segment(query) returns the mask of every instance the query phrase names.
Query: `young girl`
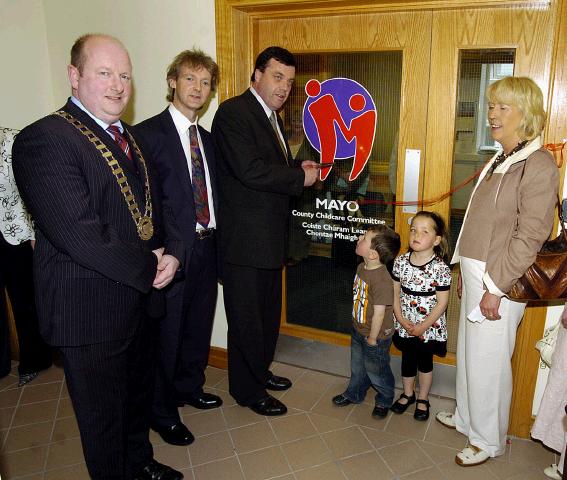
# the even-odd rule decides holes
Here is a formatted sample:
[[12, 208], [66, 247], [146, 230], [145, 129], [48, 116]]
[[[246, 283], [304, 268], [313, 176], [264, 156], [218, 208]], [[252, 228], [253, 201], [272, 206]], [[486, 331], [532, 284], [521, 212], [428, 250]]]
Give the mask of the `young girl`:
[[[428, 395], [432, 383], [433, 355], [445, 356], [447, 336], [445, 313], [448, 301], [451, 278], [450, 270], [447, 264], [448, 246], [446, 227], [442, 218], [434, 212], [420, 211], [414, 217], [411, 224], [408, 253], [399, 256], [395, 259], [392, 275], [394, 279], [394, 311], [396, 331], [393, 340], [394, 345], [402, 352], [402, 376], [404, 391], [390, 409], [395, 413], [402, 414], [410, 405], [416, 403], [414, 418], [423, 422], [429, 418], [429, 406]], [[419, 389], [417, 401], [414, 389], [416, 375], [419, 370]]]

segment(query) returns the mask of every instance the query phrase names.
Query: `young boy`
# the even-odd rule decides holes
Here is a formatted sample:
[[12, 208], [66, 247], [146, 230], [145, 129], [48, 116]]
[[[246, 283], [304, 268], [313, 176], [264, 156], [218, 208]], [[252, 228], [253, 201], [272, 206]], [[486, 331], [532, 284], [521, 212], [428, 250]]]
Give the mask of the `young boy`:
[[393, 283], [389, 270], [400, 248], [400, 239], [397, 233], [385, 225], [379, 225], [369, 228], [365, 234], [360, 236], [355, 251], [365, 261], [358, 266], [354, 281], [353, 292], [353, 328], [351, 342], [351, 379], [345, 392], [334, 397], [332, 401], [337, 406], [345, 406], [349, 404], [362, 402], [371, 385], [376, 391], [375, 406], [371, 416], [385, 418], [394, 398], [394, 377], [391, 371], [389, 351], [395, 329], [393, 322]]

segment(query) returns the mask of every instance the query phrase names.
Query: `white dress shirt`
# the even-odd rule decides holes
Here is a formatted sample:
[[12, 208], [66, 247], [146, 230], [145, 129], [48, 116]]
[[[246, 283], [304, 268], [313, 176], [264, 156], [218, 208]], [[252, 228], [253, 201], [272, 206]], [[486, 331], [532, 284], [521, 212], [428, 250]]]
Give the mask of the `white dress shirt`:
[[[259, 102], [267, 116], [269, 120], [273, 112], [276, 116], [277, 118], [278, 114], [269, 108], [261, 97], [255, 90], [253, 87], [249, 87], [251, 92]], [[285, 140], [282, 133], [280, 129], [279, 122], [276, 122], [277, 128], [278, 133], [282, 143], [282, 145], [286, 145]]]
[[[180, 139], [186, 159], [188, 170], [192, 181], [192, 169], [189, 134], [189, 127], [194, 124], [197, 128], [197, 135], [204, 166], [208, 201], [210, 217], [208, 228], [216, 228], [216, 223], [209, 170], [205, 151], [197, 124], [198, 119], [193, 123], [172, 104], [170, 104], [169, 111]], [[204, 229], [200, 224], [196, 223], [196, 230]]]

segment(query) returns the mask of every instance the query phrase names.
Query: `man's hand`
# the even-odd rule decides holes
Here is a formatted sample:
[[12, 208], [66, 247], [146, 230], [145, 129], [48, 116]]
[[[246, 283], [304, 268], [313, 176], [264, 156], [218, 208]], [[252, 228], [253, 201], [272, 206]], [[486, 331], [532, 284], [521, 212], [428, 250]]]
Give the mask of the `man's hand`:
[[180, 264], [178, 260], [171, 255], [165, 254], [161, 258], [157, 266], [157, 271], [156, 276], [153, 283], [153, 287], [157, 289], [161, 289], [168, 285], [173, 279], [175, 274], [178, 269]]
[[319, 169], [317, 163], [311, 160], [305, 160], [300, 164], [304, 172], [305, 177], [304, 182], [304, 186], [307, 187], [313, 185], [318, 178], [319, 174]]
[[158, 261], [158, 265], [160, 262], [164, 252], [164, 247], [162, 247], [152, 251], [156, 256]]
[[35, 248], [36, 240], [30, 240], [30, 244], [33, 251]]
[[497, 320], [502, 319], [498, 312], [501, 300], [501, 298], [487, 291], [485, 291], [483, 296], [479, 305], [482, 315], [488, 320]]

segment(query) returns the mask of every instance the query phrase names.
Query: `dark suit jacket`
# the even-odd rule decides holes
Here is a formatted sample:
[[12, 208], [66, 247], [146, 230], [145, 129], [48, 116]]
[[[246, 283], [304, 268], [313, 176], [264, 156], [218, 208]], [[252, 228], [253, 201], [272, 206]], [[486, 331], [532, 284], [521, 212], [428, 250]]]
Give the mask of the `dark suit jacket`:
[[[50, 344], [60, 346], [76, 346], [126, 338], [133, 335], [149, 306], [154, 314], [160, 313], [155, 301], [148, 301], [161, 293], [152, 289], [157, 259], [151, 250], [165, 244], [167, 252], [178, 257], [179, 244], [168, 221], [163, 221], [159, 183], [152, 179], [151, 184], [155, 236], [149, 241], [142, 241], [137, 234], [136, 227], [114, 176], [98, 150], [74, 127], [61, 117], [50, 115], [25, 128], [17, 137], [13, 149], [13, 167], [19, 190], [35, 222], [37, 240], [34, 259], [37, 306], [42, 334]], [[64, 108], [96, 134], [111, 151], [122, 167], [143, 214], [144, 207], [143, 176], [135, 173], [135, 167], [107, 133], [86, 114], [69, 100]], [[150, 155], [143, 150], [147, 165], [152, 168]]]
[[[304, 174], [301, 168], [292, 166], [293, 161], [286, 141], [287, 161], [267, 116], [261, 105], [248, 89], [242, 95], [229, 99], [221, 104], [214, 118], [212, 131], [218, 150], [217, 164], [220, 205], [219, 252], [224, 262], [258, 268], [278, 268], [282, 266], [287, 251], [287, 230], [289, 211], [289, 197], [303, 192]], [[282, 132], [283, 126], [278, 118]]]
[[[142, 122], [134, 127], [148, 146], [153, 157], [162, 185], [164, 203], [170, 207], [182, 237], [185, 248], [185, 255], [184, 264], [189, 265], [191, 254], [195, 240], [196, 224], [196, 216], [192, 186], [187, 160], [176, 128], [170, 113], [167, 108], [161, 113]], [[218, 203], [216, 184], [215, 157], [215, 150], [211, 134], [199, 126], [199, 132], [203, 145], [211, 183], [208, 187], [212, 189], [213, 203], [215, 210], [215, 217], [218, 223], [218, 216], [216, 207]]]

